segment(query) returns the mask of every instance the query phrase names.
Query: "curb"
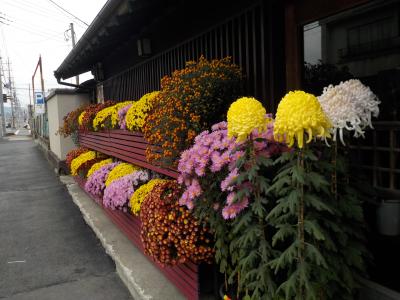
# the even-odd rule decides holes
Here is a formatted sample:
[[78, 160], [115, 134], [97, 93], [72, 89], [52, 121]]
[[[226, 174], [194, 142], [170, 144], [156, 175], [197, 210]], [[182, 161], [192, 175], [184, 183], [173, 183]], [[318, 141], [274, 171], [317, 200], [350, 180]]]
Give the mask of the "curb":
[[112, 258], [115, 263], [117, 273], [132, 295], [133, 299], [138, 300], [146, 300], [185, 299], [180, 293], [157, 269], [128, 239], [118, 228], [105, 214], [103, 210], [81, 189], [71, 176], [59, 176], [60, 180], [66, 187], [74, 202], [80, 210], [85, 221], [91, 228], [99, 239], [107, 254]]

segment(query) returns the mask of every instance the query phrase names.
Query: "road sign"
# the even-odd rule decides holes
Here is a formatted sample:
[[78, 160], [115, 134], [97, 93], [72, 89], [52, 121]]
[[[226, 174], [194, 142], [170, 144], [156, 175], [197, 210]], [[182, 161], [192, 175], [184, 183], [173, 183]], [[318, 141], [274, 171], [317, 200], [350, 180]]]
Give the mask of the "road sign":
[[35, 114], [44, 114], [45, 112], [45, 105], [44, 96], [42, 92], [35, 92]]
[[44, 96], [42, 92], [35, 92], [35, 98], [36, 104], [44, 104]]

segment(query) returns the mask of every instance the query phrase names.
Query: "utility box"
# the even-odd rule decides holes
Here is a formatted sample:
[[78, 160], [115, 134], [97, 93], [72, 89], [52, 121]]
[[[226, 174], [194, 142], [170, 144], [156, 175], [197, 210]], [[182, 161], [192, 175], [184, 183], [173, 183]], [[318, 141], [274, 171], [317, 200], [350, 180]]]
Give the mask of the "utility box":
[[46, 98], [47, 109], [48, 113], [49, 138], [50, 146], [50, 156], [54, 157], [52, 158], [59, 161], [55, 163], [66, 160], [66, 154], [71, 150], [78, 147], [74, 143], [71, 137], [64, 138], [62, 135], [57, 134], [59, 127], [63, 125], [63, 118], [70, 112], [83, 105], [88, 105], [90, 102], [89, 94], [85, 93], [79, 93], [74, 89], [54, 89]]

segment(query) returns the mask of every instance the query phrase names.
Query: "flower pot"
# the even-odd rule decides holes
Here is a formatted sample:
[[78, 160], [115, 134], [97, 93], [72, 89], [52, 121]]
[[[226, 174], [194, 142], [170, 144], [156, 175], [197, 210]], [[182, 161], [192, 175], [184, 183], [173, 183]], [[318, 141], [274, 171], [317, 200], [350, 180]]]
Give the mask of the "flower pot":
[[395, 236], [400, 235], [400, 200], [385, 200], [380, 203], [377, 210], [377, 228], [379, 233], [383, 235], [391, 236]]

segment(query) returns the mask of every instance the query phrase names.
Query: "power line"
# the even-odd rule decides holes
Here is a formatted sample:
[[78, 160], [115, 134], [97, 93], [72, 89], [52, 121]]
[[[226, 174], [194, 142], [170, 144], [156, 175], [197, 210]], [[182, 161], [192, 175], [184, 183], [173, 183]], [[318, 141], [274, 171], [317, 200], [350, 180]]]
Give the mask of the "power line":
[[55, 5], [59, 8], [67, 13], [73, 17], [87, 26], [89, 26], [89, 24], [88, 24], [68, 11], [52, 0], [47, 0], [49, 1]]
[[[8, 7], [20, 10], [22, 10], [27, 13], [37, 16], [42, 16], [49, 20], [56, 22], [60, 24], [66, 25], [66, 21], [68, 20], [68, 23], [75, 18], [65, 15], [67, 14], [59, 11], [61, 10], [48, 10], [50, 9], [45, 10], [41, 7], [37, 6], [27, 5], [29, 3], [21, 3], [17, 0], [13, 0], [11, 3], [9, 0], [3, 0]], [[19, 23], [28, 23], [29, 19], [21, 19], [12, 15], [12, 19], [19, 20]]]
[[[53, 6], [46, 1], [48, 0], [41, 0], [46, 2], [46, 4], [42, 3], [46, 6], [38, 5], [40, 3], [36, 0], [32, 0], [35, 2], [30, 5], [33, 5], [33, 7], [39, 7], [44, 10], [45, 10], [48, 14], [50, 10], [54, 15], [56, 13], [64, 18], [65, 18], [70, 21], [75, 19], [75, 17], [73, 17], [64, 11], [59, 9], [58, 7]], [[81, 25], [78, 21], [77, 25], [81, 27], [86, 29], [88, 27], [85, 25]], [[26, 0], [18, 0], [24, 2], [25, 5], [26, 1]], [[27, 1], [29, 2], [33, 1], [31, 0], [32, 1]]]
[[[43, 12], [37, 9], [38, 8], [31, 7], [21, 4], [18, 2], [8, 2], [7, 0], [3, 0], [7, 6], [18, 9], [19, 10], [23, 10], [24, 12], [32, 14], [36, 16], [42, 16], [55, 22], [59, 22], [61, 25], [61, 23], [65, 25], [65, 21], [62, 21], [61, 19], [54, 15], [47, 12]], [[59, 16], [65, 17], [65, 15], [61, 15]], [[14, 19], [18, 19], [16, 18], [13, 16]], [[22, 21], [26, 21], [25, 19]]]
[[61, 16], [66, 18], [71, 19], [71, 17], [66, 15], [64, 12], [59, 12], [61, 11], [56, 8], [55, 8], [47, 3], [47, 0], [46, 2], [46, 6], [39, 5], [39, 2], [36, 0], [33, 4], [31, 1], [23, 0], [13, 0], [13, 2], [18, 2], [24, 6], [29, 7], [32, 9], [34, 9], [44, 13], [48, 15], [54, 16], [54, 14], [58, 14], [61, 18]]
[[16, 25], [21, 28], [29, 30], [34, 30], [34, 31], [49, 37], [50, 38], [56, 38], [60, 40], [63, 40], [62, 36], [63, 32], [64, 31], [49, 30], [41, 28], [43, 27], [37, 26], [29, 26], [29, 24], [27, 24], [16, 22], [18, 23], [12, 24], [11, 25], [11, 26]]
[[65, 42], [61, 39], [63, 38], [57, 38], [53, 36], [46, 34], [42, 34], [44, 33], [37, 32], [27, 29], [23, 27], [18, 26], [14, 24], [11, 24], [10, 26], [18, 30], [23, 31], [39, 36], [46, 38], [50, 40], [55, 40], [61, 42]]
[[[33, 8], [34, 9], [39, 9], [40, 11], [45, 13], [52, 17], [57, 13], [58, 15], [63, 17], [70, 21], [75, 19], [75, 17], [73, 17], [64, 11], [52, 6], [46, 5], [45, 7], [39, 4], [37, 0], [33, 0], [36, 2], [34, 3], [30, 2], [29, 7]], [[81, 25], [79, 22], [75, 24], [84, 29], [88, 28], [87, 27], [87, 25]], [[22, 1], [24, 6], [26, 6], [27, 5], [26, 0], [13, 0], [16, 1]], [[59, 19], [56, 19], [59, 21], [65, 23]], [[47, 0], [43, 0], [41, 1], [46, 1], [48, 4]]]
[[5, 51], [6, 55], [7, 57], [8, 55], [8, 48], [4, 33], [3, 28], [1, 25], [0, 30], [1, 36]]

